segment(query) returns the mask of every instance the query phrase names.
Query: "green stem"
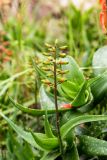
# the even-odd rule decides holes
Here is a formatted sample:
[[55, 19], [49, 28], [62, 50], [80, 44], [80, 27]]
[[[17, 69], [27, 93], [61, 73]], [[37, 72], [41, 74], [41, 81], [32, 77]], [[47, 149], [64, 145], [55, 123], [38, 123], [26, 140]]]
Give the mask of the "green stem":
[[55, 102], [56, 116], [56, 122], [57, 130], [59, 141], [60, 146], [60, 150], [62, 158], [62, 160], [64, 159], [63, 154], [63, 145], [60, 131], [60, 124], [59, 119], [60, 121], [59, 116], [58, 108], [57, 95], [57, 67], [56, 60], [57, 48], [56, 46], [56, 50], [54, 54], [54, 92]]

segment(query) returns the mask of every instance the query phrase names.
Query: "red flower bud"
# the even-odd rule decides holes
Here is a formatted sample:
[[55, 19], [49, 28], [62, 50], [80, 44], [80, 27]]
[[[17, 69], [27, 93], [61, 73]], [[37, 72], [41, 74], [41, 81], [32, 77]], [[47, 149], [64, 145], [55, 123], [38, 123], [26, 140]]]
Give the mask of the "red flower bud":
[[64, 109], [68, 109], [74, 107], [70, 104], [65, 104], [61, 107]]

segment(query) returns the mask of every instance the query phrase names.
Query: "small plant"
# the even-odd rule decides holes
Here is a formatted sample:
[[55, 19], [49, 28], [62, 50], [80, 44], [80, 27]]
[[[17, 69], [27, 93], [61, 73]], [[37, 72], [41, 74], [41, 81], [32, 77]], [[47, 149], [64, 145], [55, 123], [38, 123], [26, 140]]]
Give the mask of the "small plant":
[[[13, 105], [22, 111], [32, 116], [44, 116], [44, 133], [38, 133], [31, 130], [33, 129], [28, 129], [28, 131], [25, 131], [15, 124], [9, 119], [0, 111], [0, 114], [9, 124], [16, 132], [20, 136], [27, 142], [31, 145], [38, 150], [40, 156], [39, 158], [43, 160], [51, 159], [53, 160], [59, 157], [63, 159], [68, 159], [70, 158], [74, 160], [79, 160], [80, 156], [78, 155], [86, 154], [86, 156], [90, 155], [91, 156], [103, 156], [103, 155], [107, 156], [106, 150], [107, 142], [97, 138], [91, 136], [94, 134], [90, 134], [85, 130], [87, 127], [86, 122], [103, 121], [107, 120], [107, 115], [98, 115], [90, 114], [90, 111], [96, 106], [97, 106], [105, 95], [107, 88], [106, 84], [107, 78], [107, 72], [102, 73], [101, 75], [94, 78], [88, 80], [84, 77], [83, 73], [73, 58], [64, 53], [64, 47], [60, 47], [56, 40], [55, 45], [46, 44], [47, 48], [47, 52], [44, 53], [43, 59], [42, 63], [38, 64], [34, 64], [35, 70], [42, 82], [39, 87], [40, 87], [39, 92], [39, 98], [41, 106], [41, 109], [33, 109], [25, 107], [17, 103], [11, 98], [10, 99]], [[50, 125], [50, 116], [54, 121], [54, 115], [56, 115], [56, 126], [55, 123]], [[53, 128], [57, 127], [57, 133]], [[69, 107], [64, 107], [69, 104]], [[62, 78], [65, 81], [61, 81]]]

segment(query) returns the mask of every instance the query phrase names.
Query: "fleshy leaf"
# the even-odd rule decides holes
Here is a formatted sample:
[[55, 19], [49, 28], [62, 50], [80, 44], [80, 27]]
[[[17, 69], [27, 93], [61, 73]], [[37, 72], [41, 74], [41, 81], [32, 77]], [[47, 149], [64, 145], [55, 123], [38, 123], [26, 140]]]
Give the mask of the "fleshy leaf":
[[48, 116], [46, 112], [45, 117], [45, 126], [44, 124], [45, 128], [45, 133], [48, 138], [52, 138], [55, 137], [52, 132], [48, 119]]
[[72, 82], [77, 84], [80, 85], [84, 82], [85, 79], [84, 78], [83, 72], [81, 71], [78, 65], [74, 59], [70, 56], [66, 56], [68, 57], [64, 58], [64, 61], [67, 61], [69, 63], [67, 65], [63, 65], [63, 67], [61, 67], [65, 70], [66, 70], [70, 71], [66, 74], [66, 78]]
[[[31, 109], [23, 106], [23, 105], [16, 103], [13, 99], [9, 97], [10, 100], [14, 106], [23, 112], [24, 112], [30, 115], [35, 116], [40, 116], [45, 115], [46, 111], [46, 110], [40, 109]], [[66, 109], [59, 109], [58, 112], [61, 112], [59, 113], [64, 112], [65, 112], [72, 109], [68, 108]], [[47, 110], [47, 112], [49, 114], [53, 114], [57, 111], [55, 110]]]
[[91, 92], [92, 92], [94, 99], [94, 103], [95, 105], [99, 103], [104, 97], [107, 93], [107, 72], [104, 73], [100, 75], [101, 76], [96, 77], [90, 81]]
[[89, 97], [90, 91], [87, 86], [88, 85], [86, 81], [85, 81], [81, 87], [75, 98], [72, 103], [73, 106], [82, 106], [83, 105], [88, 101]]
[[36, 143], [42, 148], [46, 150], [52, 150], [58, 147], [59, 146], [58, 142], [58, 138], [54, 137], [55, 138], [48, 138], [46, 135], [42, 134], [41, 135], [43, 136], [39, 137], [36, 133], [35, 135], [32, 131], [31, 133], [32, 135], [35, 140]]
[[62, 138], [64, 138], [70, 130], [77, 126], [77, 125], [88, 122], [97, 121], [102, 121], [107, 120], [107, 116], [105, 115], [82, 115], [84, 116], [80, 116], [72, 119], [65, 123], [61, 128], [61, 132]]
[[79, 139], [81, 148], [83, 152], [89, 155], [96, 156], [107, 156], [107, 142], [106, 141], [95, 138], [89, 136], [83, 135], [82, 135], [78, 137]]
[[51, 100], [50, 98], [47, 94], [45, 90], [43, 85], [42, 85], [39, 92], [40, 100], [41, 108], [45, 110], [52, 109], [56, 108], [55, 107], [55, 105], [53, 101], [52, 102], [52, 98]]
[[80, 113], [85, 113], [91, 111], [93, 109], [94, 105], [93, 106], [94, 102], [94, 99], [92, 94], [90, 94], [90, 100], [84, 105], [79, 108], [78, 107], [78, 111], [82, 112]]
[[102, 46], [104, 47], [100, 48], [95, 52], [92, 63], [95, 75], [96, 74], [97, 75], [102, 73], [106, 71], [107, 71], [107, 46]]
[[59, 91], [61, 95], [65, 97], [65, 98], [70, 100], [71, 101], [76, 97], [78, 90], [79, 92], [80, 87], [79, 86], [77, 87], [78, 86], [74, 83], [70, 81], [67, 81], [63, 83], [62, 82], [61, 87]]

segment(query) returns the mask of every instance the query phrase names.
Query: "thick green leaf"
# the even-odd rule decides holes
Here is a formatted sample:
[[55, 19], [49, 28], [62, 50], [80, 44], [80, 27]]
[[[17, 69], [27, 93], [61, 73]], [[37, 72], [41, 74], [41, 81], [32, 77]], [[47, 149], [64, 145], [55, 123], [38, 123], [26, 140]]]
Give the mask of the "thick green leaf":
[[67, 81], [68, 80], [69, 80], [74, 83], [80, 85], [83, 83], [85, 79], [84, 78], [83, 72], [80, 70], [78, 65], [74, 59], [70, 56], [68, 56], [62, 60], [69, 62], [68, 63], [67, 65], [63, 65], [63, 69], [66, 70], [70, 71], [66, 74]]
[[76, 90], [74, 91], [72, 87], [72, 82], [68, 81], [64, 83], [63, 83], [61, 87], [63, 88], [59, 88], [59, 90], [62, 96], [63, 96], [73, 105], [71, 106], [78, 107], [79, 107], [87, 103], [91, 100], [91, 95], [90, 97], [91, 93], [90, 88], [87, 82], [88, 81], [84, 81], [79, 88], [75, 83], [75, 87], [76, 87], [78, 88], [76, 92]]
[[78, 137], [80, 142], [80, 147], [84, 153], [89, 154], [87, 155], [98, 156], [107, 156], [107, 142], [106, 141], [91, 137], [89, 136], [83, 135]]
[[46, 135], [40, 134], [43, 136], [38, 136], [38, 135], [33, 133], [32, 131], [31, 133], [32, 135], [35, 140], [36, 143], [42, 148], [46, 150], [52, 150], [58, 147], [59, 146], [58, 139], [59, 138], [54, 138], [56, 137], [52, 138], [48, 138]]
[[78, 107], [78, 111], [82, 112], [80, 113], [84, 113], [88, 112], [93, 109], [94, 99], [92, 94], [90, 94], [90, 100], [84, 105], [79, 108]]
[[[17, 103], [11, 98], [9, 98], [13, 105], [20, 110], [24, 112], [30, 114], [28, 115], [36, 116], [40, 116], [45, 115], [46, 111], [46, 110], [38, 109], [31, 109], [23, 106]], [[49, 114], [53, 114], [57, 111], [55, 110], [47, 110], [47, 112]], [[65, 112], [69, 110], [72, 110], [70, 109], [59, 109], [58, 112]]]
[[[18, 135], [22, 138], [33, 146], [41, 150], [45, 150], [43, 148], [39, 147], [39, 146], [35, 141], [31, 133], [25, 131], [21, 128], [15, 124], [1, 112], [0, 111], [0, 116], [4, 118], [7, 122]], [[39, 137], [39, 134], [38, 135]]]
[[82, 116], [84, 114], [77, 110], [72, 110], [70, 111], [69, 111], [63, 114], [62, 118], [61, 119], [61, 125], [65, 124], [67, 122], [72, 119], [77, 118], [75, 117]]
[[59, 88], [60, 90], [59, 91], [61, 96], [64, 96], [65, 98], [70, 100], [71, 101], [76, 97], [78, 90], [79, 92], [80, 86], [78, 86], [74, 83], [70, 81], [67, 81], [61, 84], [61, 88]]
[[45, 119], [45, 126], [44, 124], [45, 129], [45, 133], [48, 138], [54, 138], [55, 137], [52, 132], [48, 119], [48, 116], [46, 112]]
[[70, 120], [64, 124], [61, 128], [61, 132], [62, 138], [64, 138], [70, 130], [77, 126], [77, 125], [88, 122], [96, 121], [100, 121], [107, 120], [107, 116], [103, 115], [82, 115], [84, 116], [80, 116]]
[[85, 104], [88, 100], [90, 92], [90, 91], [87, 86], [88, 85], [86, 81], [82, 84], [82, 85], [79, 91], [76, 96], [72, 102], [72, 105], [75, 106], [81, 106]]
[[98, 49], [95, 53], [93, 58], [92, 63], [95, 75], [96, 74], [97, 75], [102, 73], [106, 71], [107, 71], [107, 46], [103, 46], [103, 47]]
[[40, 99], [39, 97], [40, 100], [41, 108], [45, 110], [52, 109], [56, 108], [55, 107], [55, 105], [51, 98], [48, 96], [45, 90], [43, 84], [40, 88], [39, 95]]
[[95, 106], [97, 104], [104, 98], [105, 94], [107, 94], [107, 72], [103, 73], [103, 74], [99, 76], [94, 79], [91, 80], [90, 83], [91, 90], [94, 98], [94, 102]]

